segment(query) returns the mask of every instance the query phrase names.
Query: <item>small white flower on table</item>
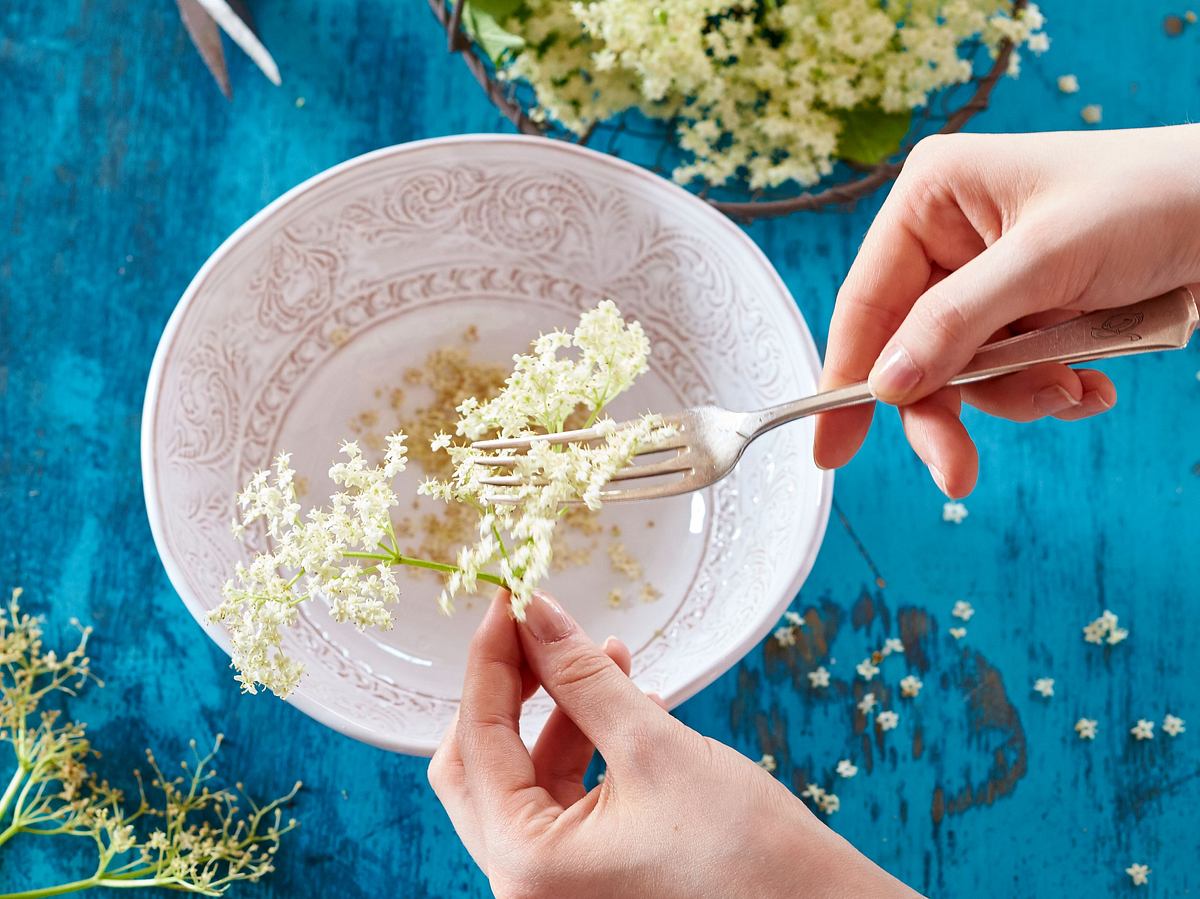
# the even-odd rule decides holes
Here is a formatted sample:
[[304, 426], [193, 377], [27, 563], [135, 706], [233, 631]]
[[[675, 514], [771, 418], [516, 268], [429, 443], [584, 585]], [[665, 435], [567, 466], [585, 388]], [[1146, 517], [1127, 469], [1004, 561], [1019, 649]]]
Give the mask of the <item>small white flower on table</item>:
[[876, 699], [874, 693], [869, 692], [864, 695], [857, 705], [858, 710], [864, 715], [869, 714], [876, 704]]
[[1057, 86], [1060, 91], [1065, 94], [1073, 94], [1079, 91], [1079, 83], [1077, 77], [1073, 74], [1066, 74], [1058, 77], [1057, 82]]
[[837, 764], [836, 769], [836, 773], [843, 778], [853, 778], [858, 772], [858, 768], [849, 759], [841, 759]]
[[880, 731], [889, 731], [897, 727], [899, 718], [898, 713], [890, 710], [878, 713], [876, 717], [876, 723]]
[[972, 605], [968, 602], [964, 600], [957, 600], [954, 605], [951, 612], [953, 616], [960, 619], [965, 622], [969, 621], [975, 612]]
[[774, 772], [778, 766], [775, 757], [771, 754], [764, 754], [758, 762], [757, 764], [767, 772]]
[[955, 640], [960, 640], [967, 635], [967, 629], [962, 627], [953, 627], [949, 629], [949, 633]]
[[784, 613], [785, 620], [791, 625], [795, 627], [805, 627], [805, 622], [801, 614], [795, 611], [790, 610]]
[[1162, 725], [1162, 731], [1168, 735], [1174, 737], [1185, 732], [1185, 721], [1178, 717], [1168, 713], [1165, 716]]
[[916, 697], [919, 693], [923, 686], [923, 682], [915, 675], [909, 675], [903, 678], [899, 684], [902, 697], [912, 698]]
[[1118, 626], [1118, 616], [1107, 609], [1100, 616], [1087, 624], [1083, 629], [1084, 638], [1086, 642], [1099, 645], [1105, 642], [1115, 645], [1125, 640], [1129, 635], [1129, 631]]
[[812, 671], [808, 672], [807, 676], [810, 681], [811, 688], [821, 688], [828, 687], [830, 683], [830, 673], [824, 666], [820, 666]]
[[868, 658], [859, 663], [856, 667], [856, 671], [864, 680], [869, 681], [875, 677], [879, 672], [879, 668]]
[[1102, 107], [1097, 104], [1090, 104], [1083, 107], [1080, 114], [1083, 121], [1087, 124], [1098, 124], [1102, 118]]
[[960, 502], [950, 501], [943, 504], [943, 521], [955, 524], [961, 524], [964, 519], [969, 515], [968, 511], [964, 504]]
[[1137, 741], [1149, 740], [1154, 738], [1154, 722], [1146, 719], [1139, 719], [1135, 725], [1129, 730]]
[[1074, 728], [1081, 740], [1094, 740], [1096, 733], [1098, 723], [1095, 719], [1081, 718], [1075, 723]]
[[885, 642], [881, 652], [885, 656], [895, 653], [904, 653], [904, 643], [898, 638], [888, 638]]
[[1054, 694], [1054, 679], [1043, 677], [1036, 680], [1033, 687], [1034, 691], [1038, 693], [1045, 698], [1051, 698]]
[[774, 638], [780, 646], [788, 647], [796, 645], [796, 629], [791, 626], [781, 626], [774, 631]]
[[1148, 877], [1152, 870], [1145, 864], [1134, 863], [1125, 869], [1125, 871], [1131, 879], [1133, 885], [1138, 886], [1148, 884]]

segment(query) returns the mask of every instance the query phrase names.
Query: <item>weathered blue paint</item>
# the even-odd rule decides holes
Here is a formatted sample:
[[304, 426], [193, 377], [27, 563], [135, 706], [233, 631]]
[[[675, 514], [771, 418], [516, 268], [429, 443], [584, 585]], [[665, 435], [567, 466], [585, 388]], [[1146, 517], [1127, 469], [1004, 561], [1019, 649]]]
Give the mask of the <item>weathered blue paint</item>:
[[[333, 163], [383, 145], [431, 135], [504, 129], [460, 64], [449, 57], [423, 3], [333, 0], [256, 4], [262, 32], [284, 70], [285, 88], [273, 90], [238, 53], [230, 55], [236, 100], [224, 102], [184, 38], [172, 4], [65, 2], [5, 3], [0, 22], [0, 583], [20, 584], [61, 623], [74, 614], [97, 625], [96, 664], [110, 684], [78, 704], [113, 770], [135, 766], [146, 743], [172, 758], [191, 736], [229, 735], [222, 768], [265, 795], [303, 777], [302, 828], [284, 847], [276, 876], [244, 895], [358, 897], [480, 895], [487, 891], [425, 782], [424, 761], [388, 755], [327, 731], [280, 701], [238, 696], [221, 655], [189, 618], [158, 565], [143, 511], [137, 458], [142, 390], [159, 332], [192, 273], [222, 238], [276, 194]], [[939, 895], [1012, 897], [1114, 894], [1130, 889], [1121, 869], [1138, 859], [1155, 869], [1147, 895], [1183, 895], [1200, 889], [1192, 808], [1200, 801], [1200, 733], [1135, 745], [1125, 733], [1134, 718], [1174, 711], [1199, 723], [1196, 640], [1200, 562], [1196, 352], [1112, 363], [1123, 398], [1119, 409], [1099, 422], [1018, 426], [969, 416], [983, 453], [983, 476], [963, 526], [942, 523], [940, 498], [901, 439], [894, 415], [885, 414], [859, 458], [837, 480], [837, 517], [800, 603], [819, 612], [840, 679], [827, 697], [813, 698], [806, 689], [808, 643], [789, 653], [766, 644], [678, 713], [685, 722], [754, 756], [772, 750], [786, 783], [851, 756], [864, 771], [838, 786], [843, 810], [830, 822], [862, 849], [917, 887]], [[1171, 40], [1162, 29], [1167, 3], [1048, 1], [1051, 54], [1000, 89], [979, 130], [1075, 129], [1083, 102], [1103, 103], [1105, 126], [1143, 126], [1197, 119], [1200, 28]], [[750, 228], [787, 281], [821, 342], [836, 291], [879, 198], [854, 211], [803, 216]], [[880, 744], [867, 739], [848, 710], [848, 672], [882, 637], [903, 631], [927, 688]], [[27, 854], [17, 844], [0, 856], [0, 881], [7, 885], [77, 877], [73, 857]], [[1082, 643], [1079, 627], [1107, 606], [1117, 611], [1133, 636], [1111, 652]], [[947, 637], [950, 604], [968, 597], [979, 610], [961, 644]], [[1070, 726], [1082, 713], [1101, 720], [1095, 745], [1076, 741]], [[1057, 94], [1054, 77], [1076, 72], [1084, 88], [1074, 98]], [[1048, 703], [1030, 694], [1032, 680], [1055, 676], [1058, 694]], [[884, 671], [890, 697], [904, 665], [889, 659]], [[1195, 160], [1180, 160], [1180, 178], [1195, 178]]]

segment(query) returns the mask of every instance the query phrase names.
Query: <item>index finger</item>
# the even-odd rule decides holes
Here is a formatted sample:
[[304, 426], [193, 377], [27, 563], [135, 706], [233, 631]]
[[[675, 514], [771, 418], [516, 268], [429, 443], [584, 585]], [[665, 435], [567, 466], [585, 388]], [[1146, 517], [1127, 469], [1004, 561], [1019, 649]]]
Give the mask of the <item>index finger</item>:
[[[832, 318], [820, 386], [824, 390], [865, 380], [879, 354], [930, 281], [934, 270], [920, 241], [888, 206], [896, 206], [891, 196], [871, 226], [839, 293]], [[813, 459], [823, 468], [844, 466], [859, 448], [870, 426], [874, 404], [823, 413], [817, 417]]]
[[509, 593], [500, 589], [471, 642], [457, 728], [458, 745], [468, 789], [474, 801], [483, 803], [485, 816], [500, 814], [527, 791], [538, 791], [545, 806], [554, 805], [550, 795], [536, 785], [535, 767], [519, 732], [519, 723], [523, 694], [523, 656], [515, 622], [509, 615]]

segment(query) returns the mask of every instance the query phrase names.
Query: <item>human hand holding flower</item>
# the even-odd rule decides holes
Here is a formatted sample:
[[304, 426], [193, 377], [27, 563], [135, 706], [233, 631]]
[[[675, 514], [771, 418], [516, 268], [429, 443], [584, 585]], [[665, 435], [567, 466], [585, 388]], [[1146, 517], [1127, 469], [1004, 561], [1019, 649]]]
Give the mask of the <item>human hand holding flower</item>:
[[[821, 896], [887, 897], [916, 895], [862, 855], [820, 821], [780, 783], [741, 754], [686, 727], [638, 689], [621, 669], [628, 666], [627, 650], [610, 642], [602, 652], [552, 599], [536, 593], [521, 623], [510, 617], [507, 594], [499, 592], [472, 642], [460, 711], [430, 765], [429, 779], [467, 848], [499, 897], [577, 897], [625, 895], [650, 897]], [[522, 742], [518, 728], [521, 705], [540, 683], [558, 704], [532, 752]], [[581, 781], [596, 748], [607, 762], [606, 780], [588, 792]]]
[[[1200, 155], [1200, 125], [1123, 131], [1016, 135], [953, 135], [924, 140], [916, 147], [873, 224], [839, 294], [830, 330], [822, 387], [827, 389], [868, 378], [878, 399], [899, 405], [907, 437], [942, 491], [954, 499], [973, 490], [978, 466], [977, 450], [959, 419], [962, 400], [996, 416], [1024, 422], [1048, 416], [1073, 421], [1110, 410], [1117, 397], [1110, 379], [1100, 372], [1051, 363], [963, 388], [943, 387], [985, 342], [1066, 319], [1080, 312], [1130, 303], [1200, 279], [1200, 245], [1193, 227], [1200, 213], [1200, 190], [1181, 173]], [[870, 406], [822, 414], [817, 425], [814, 453], [817, 464], [831, 468], [845, 464], [859, 448], [871, 422]]]

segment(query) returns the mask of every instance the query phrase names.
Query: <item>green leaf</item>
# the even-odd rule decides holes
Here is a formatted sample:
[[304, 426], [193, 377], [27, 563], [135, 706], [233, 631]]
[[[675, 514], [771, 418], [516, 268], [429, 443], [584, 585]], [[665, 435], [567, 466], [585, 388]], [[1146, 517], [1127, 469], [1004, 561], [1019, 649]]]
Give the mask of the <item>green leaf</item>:
[[838, 141], [837, 156], [843, 160], [868, 165], [879, 163], [898, 151], [911, 125], [912, 112], [891, 113], [882, 111], [878, 106], [871, 105], [837, 112], [843, 127]]
[[523, 6], [525, 0], [472, 0], [470, 6], [477, 12], [483, 13], [492, 17], [498, 22], [502, 21], [512, 15]]
[[474, 0], [464, 5], [463, 16], [463, 25], [467, 33], [479, 46], [494, 64], [499, 64], [506, 52], [518, 50], [524, 46], [523, 38], [506, 30], [500, 25], [496, 16], [480, 7], [489, 7], [520, 6], [519, 2], [514, 4], [509, 0]]

